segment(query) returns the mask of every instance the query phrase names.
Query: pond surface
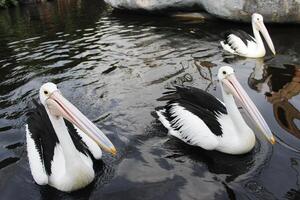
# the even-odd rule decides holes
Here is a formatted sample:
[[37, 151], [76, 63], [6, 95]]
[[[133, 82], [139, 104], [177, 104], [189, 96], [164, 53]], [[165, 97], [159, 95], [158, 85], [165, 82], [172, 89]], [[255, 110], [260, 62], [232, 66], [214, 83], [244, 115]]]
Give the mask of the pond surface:
[[[28, 6], [0, 11], [0, 183], [1, 199], [197, 199], [300, 199], [300, 193], [300, 83], [300, 25], [267, 25], [277, 51], [276, 57], [267, 56], [263, 59], [246, 59], [224, 55], [219, 44], [222, 33], [230, 29], [242, 29], [250, 32], [250, 24], [238, 24], [221, 21], [184, 21], [164, 16], [127, 15], [114, 12], [101, 1], [61, 0], [34, 6]], [[56, 83], [66, 97], [101, 128], [108, 136], [118, 149], [119, 154], [115, 157], [105, 154], [103, 160], [104, 164], [99, 171], [93, 184], [83, 190], [69, 194], [63, 193], [47, 186], [41, 187], [35, 184], [29, 170], [26, 150], [24, 125], [26, 121], [26, 112], [30, 109], [32, 98], [38, 98], [39, 87], [48, 80]], [[245, 155], [231, 156], [216, 152], [210, 152], [188, 146], [174, 138], [170, 137], [153, 115], [155, 107], [161, 106], [165, 103], [156, 101], [168, 87], [177, 84], [192, 85], [206, 90], [217, 97], [222, 98], [216, 78], [218, 67], [229, 64], [235, 68], [237, 77], [264, 116], [270, 127], [280, 142], [273, 146], [268, 143], [257, 133], [258, 141], [254, 150]]]

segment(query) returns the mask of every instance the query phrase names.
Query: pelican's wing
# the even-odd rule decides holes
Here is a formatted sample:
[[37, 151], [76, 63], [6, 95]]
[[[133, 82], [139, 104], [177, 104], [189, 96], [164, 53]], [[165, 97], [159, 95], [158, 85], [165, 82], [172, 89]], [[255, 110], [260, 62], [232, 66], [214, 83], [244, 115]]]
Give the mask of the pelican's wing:
[[[230, 33], [238, 37], [242, 40], [244, 44], [248, 45], [248, 43], [252, 41], [252, 42], [254, 41], [255, 43], [255, 38], [250, 35], [244, 31], [240, 30], [234, 30]], [[228, 35], [230, 35], [229, 33]]]
[[220, 42], [222, 43], [221, 44], [224, 49], [225, 50], [230, 52], [230, 53], [243, 55], [247, 54], [248, 50], [248, 48], [252, 48], [253, 45], [256, 45], [255, 39], [250, 35], [243, 31], [239, 30], [235, 31], [230, 32], [232, 33], [226, 33], [225, 36], [225, 40]]
[[65, 122], [68, 128], [68, 130], [75, 146], [76, 146], [77, 150], [81, 151], [81, 152], [86, 154], [88, 150], [96, 160], [101, 159], [102, 155], [102, 151], [95, 141], [93, 140], [89, 137], [76, 126], [66, 120], [65, 121]]
[[52, 124], [44, 107], [44, 106], [38, 103], [34, 99], [35, 108], [30, 110], [27, 121], [26, 130], [27, 151], [31, 172], [35, 181], [40, 185], [44, 185], [48, 183], [48, 177], [51, 173], [51, 164], [53, 159], [55, 146], [59, 143], [58, 139], [54, 130]]
[[247, 33], [241, 30], [237, 30], [233, 32], [233, 34], [240, 38], [243, 42], [247, 46], [248, 52], [251, 51], [255, 51], [257, 48], [257, 46], [255, 38], [250, 35]]
[[44, 163], [42, 157], [42, 151], [40, 142], [38, 137], [37, 137], [31, 133], [28, 127], [28, 124], [26, 124], [26, 135], [27, 151], [29, 163], [32, 175], [36, 183], [40, 185], [44, 185], [48, 184], [48, 176], [46, 173]]
[[159, 119], [168, 130], [170, 134], [180, 139], [189, 144], [201, 147], [208, 150], [213, 150], [219, 145], [218, 136], [222, 136], [222, 129], [217, 117], [221, 114], [227, 114], [224, 104], [208, 93], [199, 89], [191, 87], [176, 87], [176, 90], [169, 92], [163, 97], [158, 100], [167, 100], [168, 102], [164, 109], [157, 111]]
[[227, 111], [225, 106], [222, 101], [221, 101], [212, 95], [205, 91], [194, 87], [180, 87], [178, 86], [174, 88], [176, 89], [171, 89], [163, 94], [165, 95], [158, 99], [158, 101], [174, 101], [182, 99], [187, 101], [194, 105], [201, 107], [214, 113], [220, 113], [227, 114]]

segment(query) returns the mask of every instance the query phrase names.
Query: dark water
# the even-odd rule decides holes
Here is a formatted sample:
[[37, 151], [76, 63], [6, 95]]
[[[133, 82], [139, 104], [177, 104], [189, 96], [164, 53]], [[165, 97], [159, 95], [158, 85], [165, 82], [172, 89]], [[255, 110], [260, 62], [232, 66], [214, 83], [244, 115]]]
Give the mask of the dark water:
[[[245, 59], [225, 56], [219, 46], [221, 33], [229, 29], [239, 28], [250, 31], [249, 25], [226, 23], [222, 21], [200, 21], [193, 23], [166, 17], [116, 14], [101, 1], [60, 0], [59, 2], [50, 2], [36, 6], [31, 6], [0, 11], [0, 183], [1, 199], [196, 199], [300, 199], [300, 153], [300, 114], [300, 59], [300, 27], [295, 25], [267, 25], [278, 53], [275, 57], [268, 56], [263, 59]], [[25, 145], [25, 133], [24, 126], [31, 99], [36, 98], [41, 84], [48, 81], [56, 83], [66, 97], [99, 126], [108, 136], [119, 150], [117, 158], [106, 154], [103, 159], [105, 164], [101, 168], [94, 183], [87, 188], [71, 194], [61, 193], [47, 186], [41, 187], [35, 184], [30, 173]], [[166, 87], [176, 84], [192, 85], [204, 89], [221, 98], [219, 85], [216, 81], [217, 67], [230, 64], [235, 68], [238, 78], [265, 118], [274, 133], [282, 142], [271, 147], [260, 135], [255, 149], [246, 155], [238, 156], [231, 156], [190, 147], [175, 139], [167, 136], [166, 131], [151, 114], [154, 108], [164, 104], [156, 101]]]

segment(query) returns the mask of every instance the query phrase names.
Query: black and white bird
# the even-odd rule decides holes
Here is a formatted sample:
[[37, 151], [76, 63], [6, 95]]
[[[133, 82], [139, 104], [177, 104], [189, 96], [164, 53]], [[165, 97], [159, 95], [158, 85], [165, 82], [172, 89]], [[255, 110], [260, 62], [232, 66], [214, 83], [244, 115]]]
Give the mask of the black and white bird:
[[225, 40], [220, 42], [224, 50], [232, 54], [234, 54], [245, 57], [254, 58], [264, 57], [266, 53], [266, 52], [263, 41], [261, 37], [259, 32], [261, 32], [267, 43], [270, 49], [274, 55], [276, 54], [274, 46], [269, 34], [264, 24], [262, 15], [255, 13], [252, 16], [252, 28], [253, 30], [254, 38], [250, 35], [242, 31], [238, 31], [226, 34], [225, 36]]
[[35, 101], [36, 107], [29, 114], [26, 126], [26, 138], [29, 163], [32, 175], [36, 183], [40, 185], [49, 185], [61, 191], [70, 192], [85, 187], [94, 180], [95, 174], [93, 167], [93, 161], [101, 159], [102, 155], [101, 148], [115, 155], [116, 151], [115, 147], [105, 135], [72, 104], [62, 96], [56, 85], [52, 83], [47, 83], [42, 85], [39, 92], [40, 104]]
[[192, 87], [177, 87], [173, 90], [163, 93], [166, 95], [157, 100], [168, 101], [167, 105], [157, 111], [160, 122], [167, 128], [170, 134], [191, 145], [200, 147], [207, 150], [215, 150], [229, 154], [243, 154], [249, 152], [255, 145], [255, 136], [253, 131], [247, 124], [243, 118], [235, 102], [234, 97], [240, 102], [254, 122], [272, 144], [276, 143], [274, 137], [266, 122], [256, 107], [235, 77], [233, 68], [226, 66], [219, 68], [218, 77], [223, 95], [224, 103], [205, 91]]

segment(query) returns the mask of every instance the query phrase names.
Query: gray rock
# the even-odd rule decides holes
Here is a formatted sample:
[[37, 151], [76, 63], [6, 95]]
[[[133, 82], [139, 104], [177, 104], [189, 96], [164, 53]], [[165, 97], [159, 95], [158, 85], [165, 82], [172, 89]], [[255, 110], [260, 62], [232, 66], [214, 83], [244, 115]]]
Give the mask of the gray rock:
[[300, 22], [300, 0], [219, 0], [219, 3], [213, 3], [213, 1], [205, 0], [201, 0], [203, 6], [206, 11], [218, 17], [232, 20], [243, 21], [250, 21], [250, 16], [255, 12], [262, 14], [264, 17], [264, 21], [271, 22]]
[[112, 6], [112, 7], [120, 9], [127, 9], [131, 10], [134, 9], [141, 9], [149, 11], [154, 11], [166, 9], [172, 9], [174, 8], [179, 9], [184, 8], [184, 9], [193, 7], [193, 6], [197, 5], [201, 5], [199, 0], [105, 0], [105, 2]]
[[264, 16], [264, 20], [268, 22], [278, 22], [282, 23], [287, 22], [291, 22], [300, 23], [300, 0], [104, 0], [113, 7], [121, 9], [140, 9], [150, 11], [154, 11], [166, 9], [191, 10], [189, 9], [194, 8], [203, 8], [209, 13], [217, 17], [230, 20], [240, 21], [244, 21], [246, 22], [250, 21], [252, 13], [256, 12], [261, 14]]

